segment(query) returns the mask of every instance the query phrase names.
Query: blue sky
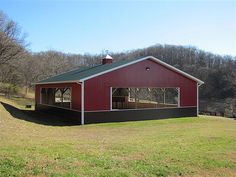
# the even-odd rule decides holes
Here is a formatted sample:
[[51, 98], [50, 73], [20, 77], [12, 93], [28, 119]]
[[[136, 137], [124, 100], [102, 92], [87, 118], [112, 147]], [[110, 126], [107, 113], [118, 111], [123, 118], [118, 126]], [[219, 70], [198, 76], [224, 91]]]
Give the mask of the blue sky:
[[64, 1], [60, 0], [46, 1], [32, 1], [28, 0], [22, 1], [4, 0], [0, 0], [0, 9], [21, 26], [23, 30], [28, 35], [27, 40], [30, 44], [29, 49], [34, 52], [49, 50], [57, 50], [68, 53], [92, 53], [90, 54], [100, 53], [105, 50], [116, 52], [129, 50], [146, 47], [159, 43], [164, 44], [188, 45], [195, 46], [204, 50], [219, 54], [225, 54], [236, 55], [236, 1], [127, 1]]

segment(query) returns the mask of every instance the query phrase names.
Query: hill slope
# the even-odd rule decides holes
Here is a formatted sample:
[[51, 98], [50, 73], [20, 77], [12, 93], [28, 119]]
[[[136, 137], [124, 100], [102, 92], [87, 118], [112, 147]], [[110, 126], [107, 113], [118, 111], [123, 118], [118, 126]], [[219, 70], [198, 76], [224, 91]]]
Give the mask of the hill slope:
[[166, 176], [170, 175], [183, 176], [233, 176], [236, 172], [236, 124], [235, 120], [209, 117], [172, 119], [164, 120], [117, 123], [98, 124], [81, 126], [51, 126], [33, 123], [15, 118], [0, 104], [0, 176]]

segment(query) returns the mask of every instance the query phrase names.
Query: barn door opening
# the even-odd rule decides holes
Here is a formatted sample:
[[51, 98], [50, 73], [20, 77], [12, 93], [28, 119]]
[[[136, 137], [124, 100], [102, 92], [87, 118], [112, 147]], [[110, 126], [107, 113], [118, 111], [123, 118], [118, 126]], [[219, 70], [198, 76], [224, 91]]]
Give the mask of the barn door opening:
[[42, 88], [41, 91], [41, 104], [44, 104], [58, 107], [67, 108], [71, 108], [71, 88]]
[[180, 93], [179, 88], [112, 88], [112, 109], [135, 109], [156, 108], [162, 108], [179, 107], [179, 99], [180, 95], [178, 94]]

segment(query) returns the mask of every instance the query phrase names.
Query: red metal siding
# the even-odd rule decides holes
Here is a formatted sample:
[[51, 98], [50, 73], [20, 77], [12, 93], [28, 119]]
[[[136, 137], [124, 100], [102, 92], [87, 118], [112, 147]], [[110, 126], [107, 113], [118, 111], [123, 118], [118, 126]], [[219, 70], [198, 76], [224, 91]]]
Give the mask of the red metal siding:
[[[150, 60], [145, 60], [134, 64], [130, 65], [126, 67], [98, 76], [86, 81], [85, 82], [85, 93], [84, 97], [85, 105], [85, 111], [104, 110], [110, 110], [110, 87], [180, 87], [181, 93], [180, 102], [180, 106], [196, 106], [197, 102], [197, 84], [196, 82], [185, 77], [184, 76]], [[150, 71], [146, 71], [146, 67], [150, 67]]]
[[77, 110], [81, 110], [81, 85], [76, 83], [62, 83], [60, 84], [46, 84], [36, 85], [35, 92], [35, 97], [36, 103], [40, 103], [40, 92], [41, 88], [60, 88], [67, 87], [72, 88], [72, 109]]

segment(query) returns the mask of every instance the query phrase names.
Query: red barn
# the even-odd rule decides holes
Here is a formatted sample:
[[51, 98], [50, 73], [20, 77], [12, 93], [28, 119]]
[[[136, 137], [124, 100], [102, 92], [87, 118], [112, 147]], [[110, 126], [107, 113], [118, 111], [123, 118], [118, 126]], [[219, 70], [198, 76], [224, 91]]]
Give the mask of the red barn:
[[70, 110], [69, 112], [76, 112], [81, 123], [105, 122], [120, 121], [138, 120], [157, 119], [175, 117], [198, 116], [198, 88], [204, 82], [166, 63], [154, 57], [150, 56], [138, 59], [130, 60], [124, 60], [112, 63], [112, 59], [108, 54], [102, 61], [100, 65], [89, 67], [85, 67], [67, 72], [41, 81], [37, 82], [35, 91], [36, 99], [36, 109], [41, 109], [48, 108]]

